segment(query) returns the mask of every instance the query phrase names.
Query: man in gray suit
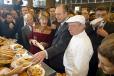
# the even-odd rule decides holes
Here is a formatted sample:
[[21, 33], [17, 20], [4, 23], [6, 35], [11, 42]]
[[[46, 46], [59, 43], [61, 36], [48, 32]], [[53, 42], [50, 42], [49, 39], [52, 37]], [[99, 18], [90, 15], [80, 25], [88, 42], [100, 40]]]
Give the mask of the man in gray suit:
[[66, 49], [71, 38], [71, 36], [68, 30], [68, 26], [67, 23], [64, 22], [68, 19], [68, 10], [66, 6], [64, 5], [58, 5], [56, 8], [56, 12], [55, 10], [57, 20], [60, 24], [55, 34], [55, 36], [52, 43], [51, 47], [50, 47], [47, 49], [37, 53], [34, 55], [33, 56], [33, 63], [35, 63], [42, 62], [44, 59], [45, 57], [49, 62], [49, 64], [48, 65], [56, 71], [60, 73], [64, 73], [65, 71], [63, 64], [63, 57], [65, 50]]
[[27, 24], [26, 25], [22, 27], [22, 39], [23, 37], [22, 41], [23, 39], [23, 44], [24, 48], [26, 48], [28, 50], [30, 46], [29, 43], [28, 37], [29, 35], [32, 31], [32, 26], [36, 25], [35, 24], [33, 20], [33, 16], [30, 14], [26, 14], [27, 18], [26, 19]]

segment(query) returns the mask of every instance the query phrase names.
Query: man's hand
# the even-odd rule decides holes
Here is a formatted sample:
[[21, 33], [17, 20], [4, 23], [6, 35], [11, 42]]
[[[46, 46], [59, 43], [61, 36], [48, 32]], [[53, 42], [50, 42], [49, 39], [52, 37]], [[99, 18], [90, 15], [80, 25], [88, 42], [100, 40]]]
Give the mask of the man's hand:
[[40, 51], [42, 52], [39, 52], [33, 55], [33, 58], [32, 63], [35, 64], [43, 62], [44, 58], [46, 58], [46, 54], [45, 51]]
[[97, 34], [103, 37], [105, 37], [109, 34], [103, 29], [103, 27], [97, 29]]

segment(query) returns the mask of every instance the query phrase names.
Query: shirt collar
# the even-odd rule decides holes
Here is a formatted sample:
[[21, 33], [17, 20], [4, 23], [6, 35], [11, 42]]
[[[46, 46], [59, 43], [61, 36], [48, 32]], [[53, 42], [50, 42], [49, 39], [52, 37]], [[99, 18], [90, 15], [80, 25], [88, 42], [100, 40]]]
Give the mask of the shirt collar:
[[69, 17], [68, 17], [62, 22], [61, 23], [62, 26], [66, 21], [66, 19], [67, 21]]
[[86, 30], [83, 31], [77, 35], [74, 35], [74, 37], [77, 37], [84, 36], [86, 32], [84, 31]]

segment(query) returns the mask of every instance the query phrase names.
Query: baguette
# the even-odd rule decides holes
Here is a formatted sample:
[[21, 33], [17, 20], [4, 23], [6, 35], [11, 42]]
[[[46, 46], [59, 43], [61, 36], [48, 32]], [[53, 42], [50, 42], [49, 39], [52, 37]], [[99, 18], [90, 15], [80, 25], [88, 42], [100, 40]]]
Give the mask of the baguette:
[[0, 54], [0, 56], [6, 58], [4, 57], [9, 58], [13, 58], [14, 56], [15, 55], [7, 54]]
[[0, 60], [0, 64], [7, 64], [12, 62], [12, 59], [8, 60]]

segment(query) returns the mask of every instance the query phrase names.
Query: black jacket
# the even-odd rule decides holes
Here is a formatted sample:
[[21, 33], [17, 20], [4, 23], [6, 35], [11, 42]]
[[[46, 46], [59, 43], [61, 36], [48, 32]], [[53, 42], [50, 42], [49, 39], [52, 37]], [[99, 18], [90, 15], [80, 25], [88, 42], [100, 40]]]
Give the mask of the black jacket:
[[15, 32], [16, 34], [15, 30], [15, 26], [16, 26], [12, 21], [12, 23], [14, 26], [14, 28], [12, 29], [9, 28], [9, 23], [6, 21], [4, 21], [1, 25], [0, 29], [1, 33], [1, 36], [8, 38], [15, 38]]
[[51, 67], [58, 72], [64, 72], [65, 70], [63, 64], [63, 59], [64, 53], [69, 43], [72, 36], [70, 34], [68, 30], [68, 26], [67, 23], [64, 23], [59, 30], [59, 32], [58, 30], [55, 34], [55, 36], [52, 43], [51, 47], [47, 49], [48, 56], [49, 62], [50, 67]]

